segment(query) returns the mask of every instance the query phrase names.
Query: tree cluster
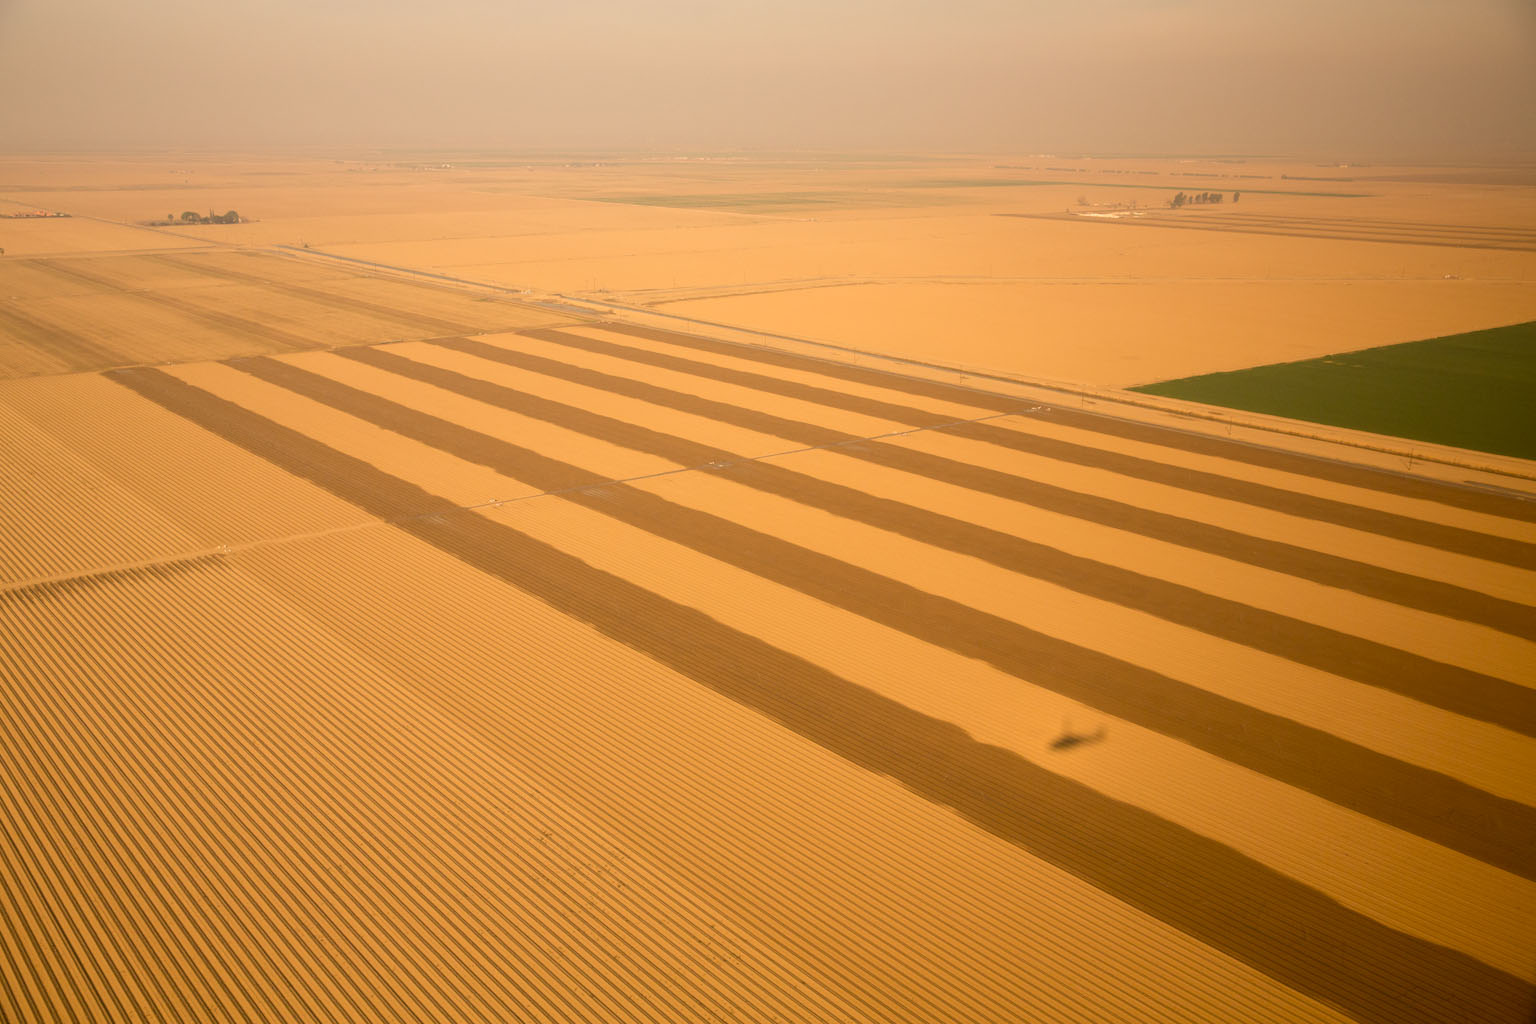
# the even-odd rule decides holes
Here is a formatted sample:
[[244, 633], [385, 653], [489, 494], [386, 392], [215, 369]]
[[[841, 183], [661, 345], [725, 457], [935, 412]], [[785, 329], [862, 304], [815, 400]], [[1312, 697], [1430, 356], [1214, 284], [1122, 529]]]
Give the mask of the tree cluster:
[[[1208, 192], [1189, 194], [1180, 191], [1169, 202], [1169, 206], [1176, 209], [1185, 205], [1196, 204], [1210, 204], [1223, 202], [1225, 194], [1217, 192]], [[1241, 192], [1234, 192], [1232, 197], [1234, 202], [1239, 201]]]
[[[231, 224], [238, 223], [242, 220], [236, 211], [230, 210], [221, 215], [210, 210], [206, 216], [200, 215], [193, 211], [185, 211], [180, 215], [179, 222], [186, 224]], [[176, 223], [179, 219], [168, 213], [167, 218], [167, 223]]]

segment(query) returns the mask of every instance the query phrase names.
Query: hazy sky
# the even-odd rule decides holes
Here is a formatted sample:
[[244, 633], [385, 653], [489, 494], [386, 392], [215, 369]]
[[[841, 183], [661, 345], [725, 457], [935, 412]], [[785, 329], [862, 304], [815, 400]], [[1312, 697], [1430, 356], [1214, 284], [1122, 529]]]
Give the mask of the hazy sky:
[[386, 146], [945, 149], [1285, 153], [1385, 156], [1536, 155], [1536, 0], [713, 0], [549, 0], [536, 4], [487, 0], [0, 0], [0, 151], [57, 146]]

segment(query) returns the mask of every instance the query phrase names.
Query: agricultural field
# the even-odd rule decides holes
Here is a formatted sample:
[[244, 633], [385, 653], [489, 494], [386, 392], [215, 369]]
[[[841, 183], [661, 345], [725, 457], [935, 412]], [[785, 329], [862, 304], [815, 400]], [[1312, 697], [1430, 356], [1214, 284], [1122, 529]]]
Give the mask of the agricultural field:
[[1536, 1006], [1536, 774], [1535, 514], [1529, 500], [913, 377], [620, 322], [590, 323], [23, 379], [0, 383], [5, 473], [4, 816], [0, 998], [11, 1019], [529, 1019], [1523, 1021]]
[[200, 244], [194, 240], [152, 235], [133, 227], [74, 218], [0, 220], [0, 236], [6, 257], [38, 257], [85, 252], [96, 253], [120, 253], [198, 248]]
[[203, 250], [0, 260], [0, 378], [328, 347], [372, 341], [472, 333], [563, 321], [563, 316], [508, 300], [413, 280], [389, 280], [334, 263], [322, 265], [285, 255], [243, 251]]
[[[1124, 386], [1531, 320], [1536, 252], [1487, 242], [1498, 226], [1536, 223], [1532, 188], [1496, 175], [1246, 161], [715, 156], [697, 160], [420, 154], [417, 158], [0, 158], [0, 200], [72, 214], [55, 222], [0, 221], [0, 896], [0, 1021], [1033, 1021], [1527, 1022], [1536, 1010], [1536, 477], [1530, 460], [1408, 445], [1343, 429], [1315, 436]], [[1251, 232], [1230, 227], [1238, 207], [1166, 210], [1169, 190], [1239, 189]], [[144, 228], [168, 210], [240, 209], [246, 223]], [[74, 222], [101, 233], [48, 249], [6, 233]]]
[[1531, 396], [1536, 393], [1536, 321], [1452, 336], [1328, 356], [1324, 358], [1158, 383], [1132, 390], [1251, 411], [1531, 460], [1536, 458], [1536, 415]]

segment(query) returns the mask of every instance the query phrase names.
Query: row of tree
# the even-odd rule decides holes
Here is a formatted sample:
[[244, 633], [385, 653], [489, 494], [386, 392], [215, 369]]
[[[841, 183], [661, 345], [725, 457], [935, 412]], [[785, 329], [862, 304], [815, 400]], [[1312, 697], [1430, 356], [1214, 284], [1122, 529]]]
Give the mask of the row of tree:
[[[1224, 194], [1217, 192], [1208, 192], [1189, 194], [1178, 192], [1169, 202], [1169, 206], [1176, 209], [1188, 204], [1200, 204], [1221, 203], [1224, 199]], [[1232, 196], [1233, 202], [1239, 201], [1241, 192], [1234, 192]]]
[[222, 214], [217, 214], [210, 210], [206, 217], [193, 211], [184, 211], [178, 218], [171, 214], [167, 214], [167, 223], [206, 224], [232, 224], [241, 222], [241, 218], [236, 211], [230, 210]]

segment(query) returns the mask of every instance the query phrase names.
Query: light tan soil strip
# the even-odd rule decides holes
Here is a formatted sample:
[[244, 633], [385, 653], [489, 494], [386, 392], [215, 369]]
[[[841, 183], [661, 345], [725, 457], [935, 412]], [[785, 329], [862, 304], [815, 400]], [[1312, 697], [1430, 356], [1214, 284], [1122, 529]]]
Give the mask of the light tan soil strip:
[[[1536, 618], [1527, 606], [1457, 586], [1281, 542], [1254, 537], [1214, 525], [1146, 509], [881, 441], [867, 441], [854, 435], [639, 382], [612, 378], [615, 392], [818, 447], [887, 467], [1107, 526], [1424, 611], [1482, 625], [1528, 639], [1536, 639]], [[471, 339], [440, 339], [434, 343], [457, 351], [578, 381], [596, 379], [572, 374], [591, 371], [546, 369], [550, 361]], [[632, 349], [594, 342], [591, 351], [627, 358]], [[549, 340], [583, 349], [587, 339], [552, 331]]]
[[[1068, 408], [1045, 406], [1030, 412], [1031, 418], [1040, 418], [1087, 430], [1361, 487], [1536, 523], [1536, 503], [1472, 488], [1453, 487], [1431, 480], [1251, 445], [1247, 443], [1166, 428]], [[1019, 412], [1021, 401], [1003, 395], [756, 346], [745, 345], [664, 330], [617, 323], [603, 323], [603, 330], [758, 362], [881, 387], [898, 392], [956, 402], [1002, 412]]]
[[[1340, 1006], [1364, 1022], [1516, 1020], [1536, 1005], [1536, 988], [1472, 958], [1395, 932], [1225, 847], [1032, 765], [1008, 751], [975, 742], [951, 724], [931, 719], [501, 525], [456, 510], [440, 498], [151, 368], [113, 378], [146, 398], [382, 517], [410, 508], [428, 516], [399, 524], [417, 538], [528, 593], [873, 772], [886, 775], [983, 828], [1299, 991]], [[1211, 900], [1210, 879], [1222, 879], [1228, 900]]]
[[[1047, 546], [890, 499], [880, 498], [772, 464], [584, 410], [405, 358], [383, 349], [360, 346], [335, 353], [486, 403], [693, 467], [711, 466], [731, 480], [934, 546], [977, 557], [1000, 567], [1157, 616], [1182, 625], [1464, 715], [1536, 737], [1536, 691], [1273, 612], [1208, 595], [1196, 589], [1063, 552]], [[597, 387], [599, 374], [587, 372], [587, 381]]]
[[1219, 696], [1143, 668], [1055, 638], [709, 514], [675, 504], [628, 485], [611, 484], [585, 470], [264, 356], [230, 361], [232, 366], [462, 459], [478, 463], [570, 501], [963, 656], [971, 657], [1117, 716], [1521, 876], [1536, 879], [1536, 809], [1501, 798], [1441, 774], [1362, 748], [1332, 735]]

